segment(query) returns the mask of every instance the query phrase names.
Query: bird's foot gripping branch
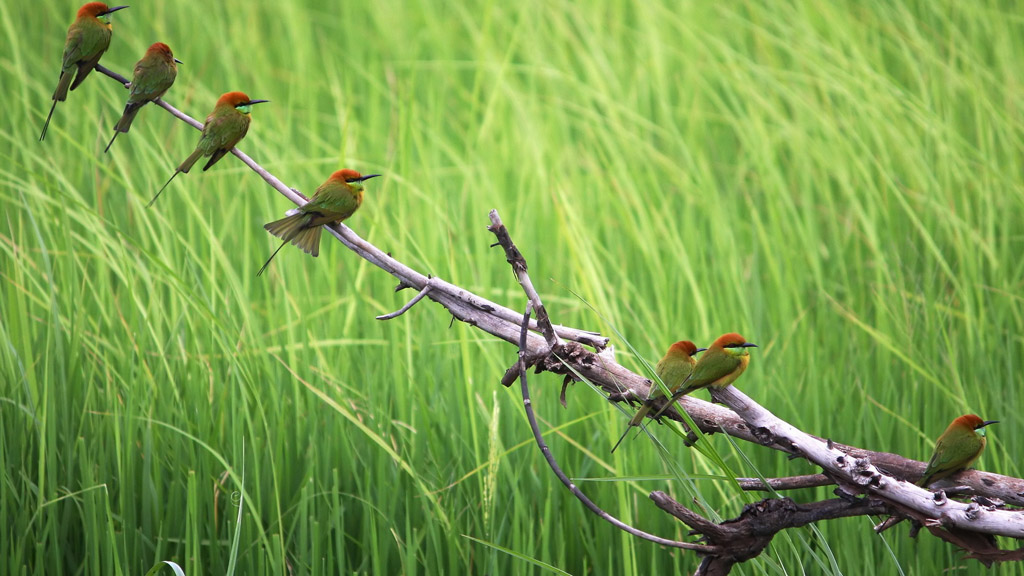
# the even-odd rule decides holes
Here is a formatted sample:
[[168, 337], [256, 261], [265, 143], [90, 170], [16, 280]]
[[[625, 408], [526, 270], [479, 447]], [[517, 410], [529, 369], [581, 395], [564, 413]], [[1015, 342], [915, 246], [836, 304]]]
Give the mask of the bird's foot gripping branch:
[[[417, 272], [358, 236], [344, 224], [329, 224], [324, 227], [354, 253], [398, 279], [398, 290], [412, 288], [418, 293], [398, 311], [377, 317], [383, 321], [398, 316], [427, 298], [445, 307], [458, 320], [518, 346], [518, 359], [501, 380], [507, 386], [520, 379], [525, 408], [541, 453], [565, 486], [590, 510], [604, 520], [629, 533], [658, 544], [693, 551], [704, 556], [698, 574], [727, 574], [734, 564], [757, 556], [780, 530], [836, 518], [871, 514], [908, 518], [982, 562], [1020, 561], [1024, 556], [1021, 550], [1000, 550], [993, 536], [1024, 538], [1024, 513], [1011, 507], [1024, 506], [1024, 480], [972, 470], [958, 473], [936, 484], [951, 488], [934, 494], [906, 480], [921, 478], [925, 464], [899, 455], [865, 450], [810, 435], [773, 415], [730, 384], [712, 391], [725, 408], [686, 395], [671, 404], [678, 410], [665, 410], [661, 417], [690, 423], [704, 434], [724, 433], [734, 438], [801, 458], [822, 469], [821, 474], [767, 480], [736, 479], [744, 490], [790, 490], [835, 484], [838, 498], [799, 504], [787, 498], [770, 498], [747, 506], [739, 518], [716, 524], [687, 509], [662, 492], [651, 492], [651, 499], [662, 510], [688, 525], [701, 543], [677, 541], [646, 533], [618, 520], [597, 506], [563, 473], [542, 438], [527, 384], [527, 368], [563, 374], [567, 381], [586, 379], [614, 401], [635, 401], [651, 397], [651, 381], [617, 364], [606, 348], [609, 340], [597, 333], [553, 324], [530, 280], [527, 264], [495, 210], [490, 212], [491, 228], [527, 297], [527, 311], [525, 315], [488, 300], [441, 279]], [[235, 147], [230, 151], [285, 197], [301, 207], [308, 201]], [[202, 124], [160, 99], [155, 102], [179, 119], [201, 130]], [[96, 70], [126, 85], [129, 80], [99, 65]], [[947, 496], [971, 498], [964, 504]], [[894, 523], [882, 522], [875, 530], [882, 530]], [[746, 348], [742, 342], [730, 347]]]

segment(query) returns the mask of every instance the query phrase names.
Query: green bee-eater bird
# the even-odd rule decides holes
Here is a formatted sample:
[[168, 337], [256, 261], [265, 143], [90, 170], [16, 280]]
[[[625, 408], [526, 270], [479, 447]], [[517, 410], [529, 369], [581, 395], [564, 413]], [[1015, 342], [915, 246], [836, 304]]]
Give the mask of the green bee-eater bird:
[[709, 387], [716, 387], [723, 388], [731, 384], [743, 373], [750, 360], [748, 348], [758, 346], [748, 342], [740, 335], [736, 333], [728, 333], [719, 337], [706, 350], [678, 391], [673, 394], [669, 403], [656, 414], [655, 419], [669, 406], [681, 397], [696, 390]]
[[263, 227], [273, 235], [280, 238], [284, 241], [259, 270], [257, 276], [261, 275], [282, 247], [290, 242], [314, 257], [318, 257], [321, 234], [321, 225], [339, 223], [351, 216], [362, 204], [364, 190], [363, 181], [380, 176], [380, 174], [361, 175], [353, 169], [343, 169], [333, 173], [325, 182], [318, 187], [309, 202], [290, 212], [285, 218], [267, 224]]
[[122, 116], [115, 126], [115, 132], [104, 152], [107, 152], [119, 133], [127, 133], [140, 109], [146, 104], [162, 97], [175, 81], [177, 70], [176, 63], [183, 63], [175, 57], [170, 48], [162, 42], [156, 42], [149, 47], [143, 57], [136, 63], [131, 84], [129, 97]]
[[112, 34], [110, 14], [129, 6], [116, 6], [112, 8], [101, 2], [90, 2], [80, 8], [74, 22], [69, 26], [62, 58], [62, 65], [58, 84], [52, 97], [53, 102], [40, 136], [40, 142], [44, 139], [57, 102], [65, 101], [69, 90], [75, 90], [96, 66], [104, 52], [108, 49]]
[[212, 113], [206, 118], [199, 143], [191, 155], [184, 160], [147, 206], [151, 206], [178, 173], [188, 173], [193, 166], [201, 157], [210, 156], [210, 159], [202, 169], [206, 171], [232, 149], [246, 134], [251, 121], [250, 112], [253, 105], [270, 101], [268, 100], [252, 100], [244, 93], [235, 91], [223, 94], [218, 100]]
[[[693, 356], [706, 349], [699, 349], [692, 341], [681, 341], [673, 343], [656, 366], [655, 371], [662, 383], [674, 394], [688, 377], [697, 363]], [[643, 405], [633, 418], [629, 421], [627, 430], [612, 449], [612, 453], [628, 434], [631, 427], [639, 425], [655, 404], [656, 400], [665, 397], [663, 389], [655, 384], [651, 388], [650, 392]]]
[[976, 415], [970, 414], [955, 418], [938, 439], [932, 456], [921, 479], [917, 482], [918, 486], [925, 487], [970, 466], [982, 453], [986, 445], [985, 427], [998, 421], [984, 421]]

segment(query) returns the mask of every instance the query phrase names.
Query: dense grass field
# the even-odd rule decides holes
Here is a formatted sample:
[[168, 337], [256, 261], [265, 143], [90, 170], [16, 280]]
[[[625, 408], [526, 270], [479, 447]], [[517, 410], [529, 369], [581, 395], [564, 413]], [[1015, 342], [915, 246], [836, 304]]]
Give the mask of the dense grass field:
[[[342, 166], [386, 175], [368, 182], [366, 202], [349, 223], [358, 234], [410, 265], [520, 310], [526, 302], [486, 228], [488, 209], [497, 208], [531, 264], [531, 273], [555, 321], [609, 333], [625, 365], [642, 370], [626, 341], [651, 363], [677, 338], [707, 343], [724, 331], [738, 331], [760, 345], [739, 387], [808, 433], [927, 460], [934, 439], [955, 415], [973, 412], [997, 421], [979, 468], [1021, 476], [1020, 370], [1024, 367], [1024, 16], [1014, 3], [941, 1], [714, 3], [605, 0], [592, 2], [140, 2], [114, 16], [114, 41], [102, 64], [126, 75], [149, 43], [165, 40], [184, 63], [167, 100], [200, 119], [223, 91], [238, 90], [273, 102], [253, 108], [253, 126], [240, 147], [285, 182], [307, 193]], [[161, 559], [179, 563], [188, 574], [542, 574], [554, 567], [572, 574], [680, 574], [694, 571], [698, 557], [635, 540], [591, 515], [560, 486], [533, 445], [517, 392], [497, 384], [516, 351], [425, 302], [390, 323], [373, 320], [412, 296], [393, 292], [395, 281], [326, 236], [318, 260], [287, 247], [260, 279], [254, 273], [277, 244], [261, 227], [291, 206], [235, 158], [177, 178], [152, 209], [144, 205], [196, 143], [199, 133], [153, 106], [103, 155], [127, 91], [95, 74], [58, 107], [46, 141], [37, 142], [57, 77], [64, 37], [77, 3], [0, 2], [0, 215], [0, 574], [142, 574]], [[582, 383], [569, 390], [567, 410], [558, 405], [559, 378], [531, 378], [546, 437], [563, 466], [603, 508], [643, 529], [682, 539], [686, 532], [647, 501], [650, 489], [668, 490], [681, 501], [702, 500], [707, 515], [734, 516], [752, 497], [706, 476], [724, 471], [659, 428], [668, 460], [643, 436], [608, 454], [627, 417]], [[877, 537], [867, 517], [785, 532], [762, 557], [736, 569], [740, 574], [991, 574], [927, 534], [911, 541], [905, 524]], [[715, 437], [710, 440], [735, 474], [781, 476], [816, 471], [773, 452]], [[823, 489], [791, 495], [800, 502], [828, 497]], [[1019, 565], [1002, 565], [998, 574], [1023, 574]]]

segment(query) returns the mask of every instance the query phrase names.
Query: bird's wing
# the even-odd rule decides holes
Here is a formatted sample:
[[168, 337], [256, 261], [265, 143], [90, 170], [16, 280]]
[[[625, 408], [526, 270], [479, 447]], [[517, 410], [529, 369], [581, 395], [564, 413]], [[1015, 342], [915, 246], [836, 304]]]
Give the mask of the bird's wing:
[[175, 76], [171, 68], [162, 62], [152, 62], [140, 61], [135, 67], [130, 93], [129, 102], [144, 102], [154, 100], [162, 95], [173, 83]]
[[693, 364], [684, 359], [675, 358], [659, 363], [657, 372], [663, 383], [672, 391], [676, 391], [679, 387], [687, 378], [693, 370]]
[[208, 117], [200, 144], [206, 154], [212, 154], [219, 150], [229, 150], [233, 147], [245, 136], [249, 124], [248, 117], [238, 114], [230, 114], [217, 116], [213, 114]]
[[343, 220], [351, 216], [359, 208], [359, 203], [352, 191], [346, 185], [329, 182], [318, 188], [316, 192], [309, 202], [300, 209], [304, 212], [315, 214], [313, 225], [320, 225], [332, 223]]
[[962, 444], [971, 440], [967, 435], [953, 433], [951, 437], [940, 437], [936, 444], [933, 454], [927, 465], [925, 476], [933, 475], [940, 472], [951, 472], [964, 467], [966, 462], [972, 461], [977, 457], [977, 453], [980, 452], [981, 445], [972, 458], [966, 461], [963, 457], [963, 453], [953, 449], [958, 444]]
[[926, 479], [936, 475], [952, 471], [955, 464], [953, 455], [950, 450], [945, 450], [943, 439], [940, 438], [922, 476], [922, 479]]
[[723, 376], [732, 372], [739, 366], [741, 362], [740, 358], [727, 353], [713, 354], [705, 353], [697, 363], [693, 370], [693, 374], [689, 378], [686, 383], [687, 388], [693, 389], [709, 385]]
[[63, 59], [63, 65], [65, 69], [84, 61], [97, 61], [110, 44], [110, 31], [101, 28], [97, 30], [87, 25], [71, 26], [68, 32]]
[[940, 452], [939, 447], [941, 443], [939, 443], [928, 462], [923, 476], [926, 477], [936, 472], [944, 469], [944, 464], [948, 464], [949, 458], [940, 456]]
[[81, 60], [84, 53], [85, 44], [84, 39], [85, 35], [81, 27], [74, 26], [69, 29], [63, 54], [62, 61], [62, 68], [66, 70], [76, 65]]

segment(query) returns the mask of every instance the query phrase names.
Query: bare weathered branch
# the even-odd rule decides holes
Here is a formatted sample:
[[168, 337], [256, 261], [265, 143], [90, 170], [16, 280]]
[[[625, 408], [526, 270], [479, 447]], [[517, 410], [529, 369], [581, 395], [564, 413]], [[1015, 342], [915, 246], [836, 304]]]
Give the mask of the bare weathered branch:
[[[327, 227], [331, 234], [359, 256], [398, 279], [400, 288], [415, 288], [419, 293], [391, 318], [405, 311], [425, 296], [445, 307], [455, 318], [520, 347], [519, 360], [502, 381], [508, 385], [518, 376], [523, 389], [524, 401], [538, 445], [561, 481], [592, 511], [625, 531], [664, 545], [690, 549], [706, 555], [699, 574], [725, 574], [733, 563], [755, 556], [778, 530], [824, 519], [864, 513], [893, 513], [910, 518], [941, 538], [969, 551], [969, 557], [986, 562], [1020, 559], [1022, 552], [998, 550], [990, 535], [1024, 538], [1024, 513], [1005, 509], [1005, 504], [1024, 505], [1024, 480], [978, 471], [959, 472], [936, 485], [951, 487], [949, 493], [972, 495], [976, 501], [964, 504], [915, 486], [906, 480], [917, 480], [925, 464], [890, 453], [868, 451], [812, 436], [781, 420], [731, 386], [716, 393], [716, 398], [728, 405], [729, 409], [687, 396], [676, 402], [705, 434], [721, 433], [808, 460], [826, 472], [801, 479], [777, 479], [768, 483], [776, 490], [796, 488], [802, 482], [817, 486], [834, 481], [841, 499], [800, 505], [786, 499], [769, 499], [747, 508], [739, 519], [721, 524], [710, 522], [656, 492], [651, 495], [659, 505], [702, 533], [712, 544], [707, 546], [669, 540], [637, 530], [608, 515], [582, 494], [557, 466], [540, 434], [525, 381], [528, 366], [566, 376], [566, 382], [583, 377], [604, 391], [612, 401], [628, 401], [649, 396], [651, 381], [619, 365], [606, 347], [609, 340], [598, 333], [552, 324], [528, 275], [526, 261], [512, 242], [496, 211], [491, 212], [492, 229], [538, 316], [537, 321], [436, 277], [419, 273], [366, 241], [342, 224]], [[308, 200], [295, 189], [291, 189], [237, 148], [231, 151], [277, 191], [300, 207]], [[757, 536], [744, 543], [745, 549], [725, 549], [716, 543], [728, 541], [743, 530], [751, 530]], [[200, 130], [203, 124], [162, 100], [156, 103], [175, 116]], [[129, 80], [99, 65], [97, 70], [125, 85]], [[683, 416], [668, 409], [663, 417], [681, 422]], [[761, 489], [762, 481], [747, 479], [746, 489]]]
[[790, 446], [800, 455], [823, 469], [848, 492], [869, 494], [895, 506], [905, 513], [923, 521], [935, 523], [944, 527], [1024, 539], [1024, 513], [987, 507], [982, 509], [977, 503], [965, 504], [951, 500], [937, 501], [935, 494], [914, 484], [887, 475], [872, 464], [869, 458], [855, 458], [837, 449], [828, 442], [807, 434], [775, 416], [733, 386], [716, 390], [716, 398], [727, 405], [753, 427], [761, 429], [776, 441]]
[[706, 576], [727, 574], [733, 565], [759, 556], [777, 533], [785, 529], [798, 527], [828, 519], [854, 516], [883, 514], [888, 511], [884, 502], [865, 499], [834, 499], [806, 504], [798, 504], [788, 498], [766, 499], [746, 506], [739, 517], [719, 524], [709, 521], [684, 507], [663, 492], [656, 491], [649, 495], [658, 507], [676, 517], [691, 527], [693, 533], [701, 534], [702, 539], [717, 548], [715, 553], [706, 555], [696, 574]]
[[512, 267], [514, 274], [527, 296], [537, 314], [537, 320], [549, 348], [554, 348], [562, 343], [553, 329], [549, 316], [528, 274], [528, 267], [525, 259], [513, 242], [507, 230], [501, 220], [497, 210], [490, 210], [489, 217], [492, 223], [488, 228], [498, 238], [498, 243], [505, 251], [506, 259]]
[[[780, 486], [799, 484], [819, 486], [837, 482], [842, 498], [800, 505], [787, 498], [768, 499], [746, 506], [739, 519], [717, 524], [710, 522], [675, 502], [663, 493], [652, 493], [651, 497], [662, 508], [689, 525], [714, 547], [715, 551], [699, 552], [706, 555], [697, 574], [727, 574], [735, 563], [746, 561], [759, 555], [779, 531], [827, 519], [858, 515], [903, 512], [922, 519], [930, 529], [943, 525], [948, 533], [947, 540], [962, 546], [978, 558], [990, 558], [1000, 549], [990, 542], [992, 532], [1012, 536], [1024, 535], [1024, 515], [989, 506], [986, 513], [1003, 515], [979, 534], [977, 527], [983, 512], [977, 503], [963, 504], [936, 499], [930, 492], [882, 473], [865, 458], [854, 458], [840, 451], [836, 443], [808, 435], [776, 417], [731, 386], [712, 391], [713, 398], [724, 403], [742, 418], [753, 441], [763, 445], [777, 447], [797, 457], [802, 457], [823, 468], [827, 474], [775, 482]], [[542, 331], [549, 336], [546, 343], [552, 358], [537, 360], [538, 369], [583, 376], [585, 369], [575, 370], [576, 365], [610, 372], [616, 365], [573, 344], [561, 345], [542, 321]], [[536, 427], [526, 383], [527, 357], [532, 354], [526, 350], [526, 317], [522, 329], [517, 368], [531, 425], [542, 452], [557, 476], [590, 509], [619, 528], [647, 539], [651, 538], [609, 516], [587, 500], [559, 469]], [[528, 309], [543, 306], [528, 276], [526, 263], [496, 212], [491, 211], [491, 227], [530, 303]], [[928, 495], [925, 501], [915, 500], [914, 490]], [[545, 354], [543, 350], [533, 352], [533, 356]], [[867, 494], [859, 499], [853, 495]]]

